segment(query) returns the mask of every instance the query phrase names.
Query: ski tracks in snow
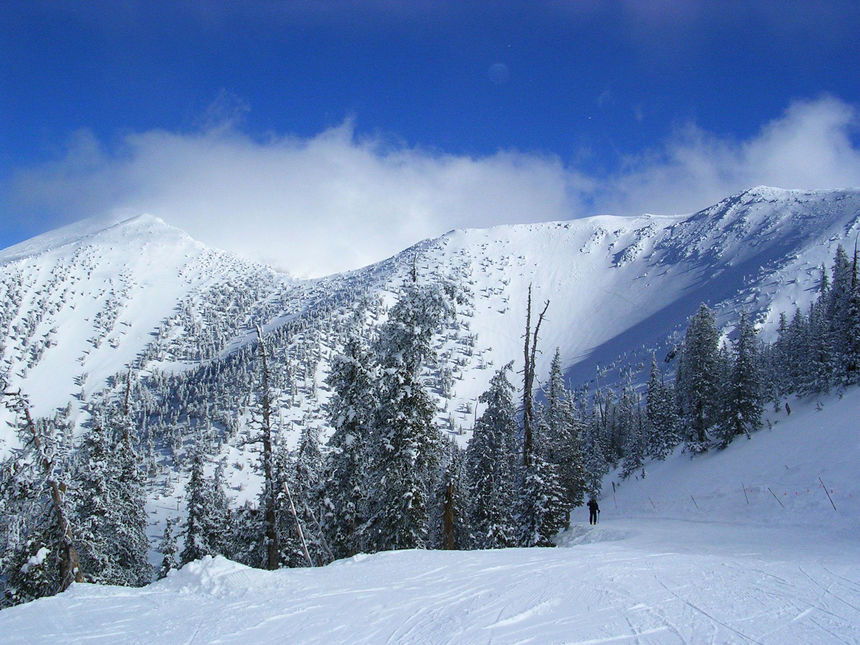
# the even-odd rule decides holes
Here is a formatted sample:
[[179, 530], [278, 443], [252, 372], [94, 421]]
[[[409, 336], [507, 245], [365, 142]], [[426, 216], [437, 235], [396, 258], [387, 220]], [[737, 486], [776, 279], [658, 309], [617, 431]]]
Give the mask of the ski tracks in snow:
[[4, 643], [233, 643], [466, 644], [561, 644], [612, 643], [673, 644], [725, 643], [779, 645], [786, 643], [860, 643], [860, 544], [832, 542], [821, 547], [806, 533], [795, 534], [783, 527], [754, 536], [768, 548], [750, 548], [750, 533], [742, 526], [724, 528], [684, 521], [618, 521], [600, 531], [576, 530], [583, 539], [569, 547], [468, 552], [404, 551], [357, 557], [319, 569], [254, 571], [220, 558], [196, 562], [145, 589], [135, 590], [78, 584], [64, 594], [0, 612], [0, 640]]

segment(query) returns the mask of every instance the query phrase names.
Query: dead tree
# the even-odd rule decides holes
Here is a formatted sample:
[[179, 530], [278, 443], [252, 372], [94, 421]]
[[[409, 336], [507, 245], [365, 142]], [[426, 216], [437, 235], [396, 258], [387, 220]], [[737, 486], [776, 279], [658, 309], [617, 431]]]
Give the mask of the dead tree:
[[60, 580], [60, 590], [64, 591], [74, 582], [85, 582], [78, 554], [73, 542], [71, 525], [62, 500], [67, 486], [57, 478], [52, 454], [44, 445], [35, 422], [32, 417], [27, 399], [20, 390], [16, 392], [4, 392], [5, 396], [13, 397], [12, 409], [23, 417], [24, 423], [33, 446], [50, 492], [55, 517], [61, 538], [59, 566]]
[[457, 549], [455, 527], [455, 487], [454, 482], [449, 482], [445, 488], [443, 507], [443, 549], [448, 550], [453, 550]]
[[266, 548], [266, 555], [265, 568], [271, 570], [279, 568], [279, 538], [277, 526], [276, 505], [276, 490], [274, 478], [274, 463], [271, 418], [271, 398], [269, 384], [269, 372], [265, 346], [262, 334], [262, 330], [258, 324], [256, 328], [261, 362], [261, 385], [260, 400], [261, 408], [261, 431], [257, 440], [262, 446], [262, 466], [264, 481], [264, 517]]
[[523, 399], [523, 428], [524, 432], [523, 449], [523, 464], [525, 468], [530, 468], [533, 449], [534, 414], [533, 392], [535, 373], [535, 364], [539, 330], [549, 305], [549, 299], [545, 303], [543, 309], [539, 315], [536, 325], [532, 333], [531, 326], [532, 300], [532, 285], [530, 284], [528, 289], [526, 327], [524, 337], [524, 376]]

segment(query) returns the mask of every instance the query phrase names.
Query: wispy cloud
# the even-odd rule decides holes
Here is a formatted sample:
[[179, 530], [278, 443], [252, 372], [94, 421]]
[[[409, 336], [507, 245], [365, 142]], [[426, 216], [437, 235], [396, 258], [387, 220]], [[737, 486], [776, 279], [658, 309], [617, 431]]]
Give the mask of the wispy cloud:
[[757, 185], [810, 189], [860, 187], [860, 148], [856, 136], [860, 130], [860, 114], [856, 107], [832, 97], [825, 97], [814, 100], [794, 102], [780, 117], [766, 124], [758, 133], [746, 140], [736, 140], [713, 135], [691, 123], [683, 126], [660, 148], [627, 160], [624, 169], [602, 182], [594, 204], [599, 211], [628, 214], [646, 211], [657, 213], [689, 212], [715, 202], [728, 194]]
[[310, 138], [280, 137], [258, 140], [243, 133], [235, 118], [246, 109], [242, 102], [227, 96], [228, 118], [206, 123], [201, 132], [177, 133], [157, 130], [127, 135], [109, 149], [85, 130], [76, 134], [58, 161], [19, 172], [13, 182], [13, 198], [9, 208], [18, 213], [56, 213], [65, 221], [94, 216], [117, 218], [145, 212], [155, 214], [209, 244], [284, 268], [298, 275], [317, 275], [357, 267], [383, 258], [419, 240], [455, 228], [564, 219], [599, 213], [690, 212], [711, 204], [727, 194], [760, 184], [804, 188], [860, 186], [860, 147], [857, 140], [858, 108], [832, 97], [797, 102], [746, 141], [726, 140], [690, 124], [683, 126], [659, 148], [624, 162], [621, 169], [608, 176], [588, 175], [554, 157], [507, 151], [475, 159], [393, 144], [381, 138], [357, 137], [350, 121]]

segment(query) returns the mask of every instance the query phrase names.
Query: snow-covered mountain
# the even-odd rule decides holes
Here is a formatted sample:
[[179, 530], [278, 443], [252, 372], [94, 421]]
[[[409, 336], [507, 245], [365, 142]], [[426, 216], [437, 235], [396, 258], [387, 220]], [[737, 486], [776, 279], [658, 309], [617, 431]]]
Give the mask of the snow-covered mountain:
[[[476, 401], [496, 367], [521, 357], [527, 288], [533, 284], [535, 301], [551, 301], [541, 333], [538, 375], [545, 374], [554, 348], [559, 347], [572, 384], [592, 378], [598, 365], [605, 380], [616, 377], [610, 368], [621, 364], [644, 365], [652, 348], [664, 354], [700, 301], [712, 305], [723, 323], [734, 320], [740, 306], [753, 311], [766, 334], [772, 334], [778, 314], [811, 301], [822, 263], [829, 265], [837, 244], [851, 245], [860, 231], [860, 190], [803, 192], [760, 187], [732, 196], [692, 216], [597, 217], [561, 222], [453, 231], [437, 239], [424, 241], [383, 262], [349, 273], [304, 282], [221, 251], [209, 249], [157, 218], [145, 215], [110, 226], [86, 221], [0, 251], [0, 372], [28, 395], [38, 416], [69, 406], [76, 417], [87, 401], [130, 369], [143, 382], [157, 380], [188, 408], [172, 420], [190, 421], [196, 382], [213, 379], [238, 396], [249, 387], [236, 381], [258, 322], [268, 333], [282, 368], [281, 419], [323, 422], [328, 362], [342, 341], [343, 321], [360, 314], [377, 325], [415, 264], [420, 280], [447, 279], [458, 288], [457, 318], [435, 339], [444, 372], [434, 374], [441, 423], [465, 440], [474, 417]], [[0, 430], [0, 453], [14, 443], [12, 430]], [[206, 400], [216, 422], [224, 400]], [[163, 395], [158, 413], [165, 415]]]

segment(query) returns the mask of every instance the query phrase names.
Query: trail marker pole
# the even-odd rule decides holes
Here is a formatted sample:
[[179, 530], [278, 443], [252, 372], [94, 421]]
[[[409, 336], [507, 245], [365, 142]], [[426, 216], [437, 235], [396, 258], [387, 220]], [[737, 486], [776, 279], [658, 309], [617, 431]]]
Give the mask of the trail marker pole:
[[784, 508], [784, 505], [778, 497], [771, 489], [772, 488], [768, 487], [768, 491], [771, 492], [771, 493], [780, 505], [780, 506]]
[[834, 509], [834, 511], [838, 512], [836, 507], [828, 490], [826, 486], [823, 482], [820, 476], [819, 475], [819, 480], [830, 502]]

